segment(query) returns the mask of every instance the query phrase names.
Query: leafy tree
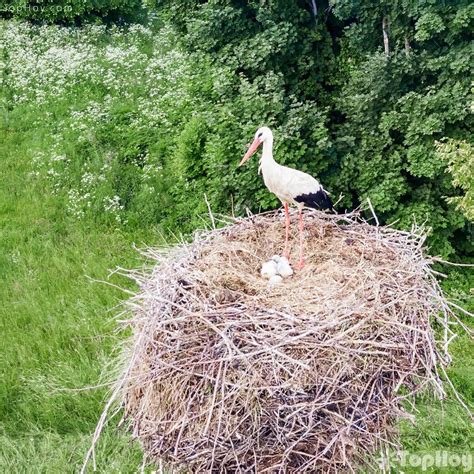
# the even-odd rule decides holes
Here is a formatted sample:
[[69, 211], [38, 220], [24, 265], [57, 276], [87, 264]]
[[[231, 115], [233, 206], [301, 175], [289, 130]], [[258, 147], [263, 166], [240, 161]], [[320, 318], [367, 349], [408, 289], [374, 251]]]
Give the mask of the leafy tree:
[[[200, 90], [198, 103], [203, 103], [198, 116], [185, 130], [186, 143], [200, 143], [199, 153], [195, 153], [194, 147], [178, 145], [179, 153], [171, 160], [170, 171], [183, 169], [182, 164], [184, 159], [191, 172], [184, 174], [190, 178], [184, 187], [185, 179], [177, 177], [173, 191], [177, 208], [200, 213], [205, 192], [213, 208], [226, 212], [234, 211], [240, 213], [247, 207], [255, 211], [277, 206], [277, 200], [262, 187], [261, 178], [257, 174], [257, 159], [243, 169], [237, 169], [237, 164], [245, 150], [245, 145], [253, 136], [257, 127], [266, 124], [275, 130], [277, 155], [280, 162], [298, 167], [324, 179], [330, 174], [336, 160], [328, 126], [331, 100], [330, 96], [337, 65], [330, 28], [338, 29], [339, 21], [332, 16], [327, 23], [316, 17], [306, 1], [221, 1], [160, 1], [156, 4], [160, 13], [175, 25], [185, 46], [197, 57], [208, 58], [213, 66], [209, 83]], [[206, 127], [196, 127], [196, 119]], [[189, 205], [189, 199], [196, 200], [196, 205]], [[182, 149], [190, 152], [183, 157]]]
[[[460, 242], [473, 237], [465, 216], [454, 205], [458, 191], [453, 187], [451, 177], [445, 173], [447, 161], [436, 150], [436, 140], [446, 137], [470, 140], [472, 132], [472, 118], [469, 107], [471, 99], [471, 82], [469, 77], [472, 60], [472, 27], [474, 16], [474, 6], [467, 1], [439, 2], [411, 2], [405, 1], [387, 2], [339, 0], [333, 2], [334, 13], [349, 24], [341, 41], [340, 66], [340, 91], [335, 99], [335, 107], [343, 116], [341, 123], [333, 128], [341, 162], [340, 184], [346, 197], [345, 204], [350, 207], [366, 196], [371, 198], [375, 208], [386, 221], [397, 220], [402, 227], [409, 227], [413, 219], [432, 228], [432, 244], [437, 252], [449, 255]], [[389, 49], [383, 47], [384, 19], [389, 28], [387, 32]]]
[[463, 190], [463, 195], [449, 198], [450, 202], [455, 204], [457, 209], [461, 211], [469, 221], [474, 222], [474, 146], [468, 142], [451, 139], [450, 140], [436, 143], [436, 152], [442, 159], [448, 163], [448, 171], [452, 176], [453, 184], [457, 187]]
[[249, 139], [256, 127], [265, 123], [276, 129], [277, 156], [284, 163], [296, 166], [321, 178], [333, 194], [344, 193], [341, 208], [354, 208], [369, 197], [383, 222], [397, 221], [400, 227], [410, 228], [414, 220], [431, 228], [431, 242], [434, 251], [448, 256], [462, 240], [470, 239], [466, 218], [449, 198], [459, 194], [446, 170], [446, 162], [436, 152], [435, 141], [445, 137], [469, 139], [472, 122], [468, 105], [471, 96], [469, 75], [472, 51], [470, 42], [474, 9], [468, 1], [438, 2], [333, 0], [329, 3], [279, 0], [257, 1], [218, 0], [202, 1], [163, 0], [153, 4], [176, 26], [189, 50], [208, 57], [221, 68], [222, 76], [213, 78], [208, 110], [203, 111], [207, 125], [201, 159], [210, 165], [205, 180], [216, 207], [224, 210], [231, 194], [238, 211], [247, 205], [256, 210], [278, 204], [263, 188], [253, 166], [237, 171], [232, 169], [245, 147], [235, 145]]

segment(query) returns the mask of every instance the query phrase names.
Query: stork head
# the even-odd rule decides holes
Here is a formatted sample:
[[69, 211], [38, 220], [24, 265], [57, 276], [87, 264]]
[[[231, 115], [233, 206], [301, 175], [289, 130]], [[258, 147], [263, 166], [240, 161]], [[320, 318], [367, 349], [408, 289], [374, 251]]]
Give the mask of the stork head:
[[259, 128], [256, 133], [253, 141], [248, 150], [240, 162], [239, 166], [243, 165], [256, 151], [260, 145], [266, 141], [270, 141], [273, 139], [273, 135], [271, 131], [268, 127], [264, 126]]

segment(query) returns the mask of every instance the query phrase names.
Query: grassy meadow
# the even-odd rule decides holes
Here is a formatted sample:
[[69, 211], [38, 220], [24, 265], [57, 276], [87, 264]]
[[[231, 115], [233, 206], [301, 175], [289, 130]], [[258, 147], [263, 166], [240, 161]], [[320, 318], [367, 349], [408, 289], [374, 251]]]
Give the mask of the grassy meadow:
[[[44, 130], [21, 131], [21, 123], [6, 125], [1, 128], [5, 139], [1, 144], [0, 231], [1, 250], [0, 271], [1, 326], [2, 340], [0, 403], [0, 472], [25, 473], [77, 472], [90, 442], [90, 437], [106, 393], [105, 389], [76, 392], [66, 389], [95, 385], [101, 380], [101, 368], [112, 353], [116, 340], [111, 310], [123, 299], [123, 293], [108, 286], [91, 282], [90, 278], [107, 279], [108, 270], [118, 264], [132, 266], [138, 263], [136, 252], [131, 247], [132, 241], [139, 243], [151, 238], [138, 229], [133, 234], [67, 217], [63, 201], [46, 190], [45, 185], [31, 176], [31, 148], [41, 146]], [[102, 472], [133, 472], [141, 461], [136, 449], [131, 449], [127, 438], [111, 429], [107, 431], [100, 452], [99, 466]], [[126, 282], [114, 281], [127, 286]]]
[[[127, 293], [95, 280], [106, 280], [125, 288], [134, 289], [132, 283], [108, 273], [116, 267], [135, 268], [143, 263], [133, 246], [160, 245], [163, 235], [185, 233], [199, 224], [199, 219], [189, 222], [174, 218], [173, 180], [180, 180], [180, 169], [197, 150], [189, 149], [203, 124], [193, 116], [207, 107], [203, 100], [215, 94], [208, 82], [214, 78], [221, 85], [226, 73], [213, 68], [204, 58], [191, 58], [175, 44], [172, 31], [166, 28], [156, 32], [141, 26], [125, 29], [94, 26], [66, 29], [54, 26], [34, 26], [14, 21], [0, 22], [0, 49], [2, 63], [0, 167], [0, 299], [1, 342], [0, 429], [0, 473], [53, 473], [78, 472], [107, 395], [107, 388], [73, 390], [102, 383], [106, 379], [103, 373], [124, 336], [117, 334], [114, 316]], [[442, 404], [428, 397], [418, 400], [416, 407], [416, 426], [402, 422], [402, 442], [404, 449], [418, 453], [445, 450], [452, 452], [474, 452], [474, 432], [465, 412], [452, 395]], [[117, 428], [113, 419], [103, 434], [97, 450], [98, 471], [106, 473], [132, 473], [140, 470], [142, 455], [127, 433]], [[474, 408], [474, 344], [462, 330], [452, 345], [453, 363], [448, 374], [468, 405]], [[454, 301], [473, 311], [474, 274], [469, 269], [442, 267], [450, 275], [443, 285]], [[183, 182], [198, 203], [197, 214], [205, 214], [205, 201], [195, 196], [203, 191]], [[468, 316], [459, 315], [464, 322], [474, 328]], [[173, 153], [173, 173], [166, 159]], [[179, 134], [182, 142], [175, 144], [175, 135]], [[188, 205], [184, 199], [178, 206]]]

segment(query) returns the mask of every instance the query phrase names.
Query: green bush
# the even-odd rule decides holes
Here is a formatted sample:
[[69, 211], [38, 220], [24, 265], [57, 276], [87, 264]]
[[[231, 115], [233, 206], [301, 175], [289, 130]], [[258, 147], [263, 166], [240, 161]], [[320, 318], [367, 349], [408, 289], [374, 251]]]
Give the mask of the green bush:
[[[340, 61], [349, 64], [340, 80], [340, 91], [336, 100], [336, 107], [343, 115], [344, 121], [333, 128], [335, 134], [345, 145], [338, 150], [341, 161], [341, 172], [338, 178], [344, 183], [345, 204], [350, 208], [365, 197], [369, 197], [384, 221], [398, 221], [397, 225], [407, 228], [414, 221], [425, 224], [431, 231], [430, 242], [434, 252], [450, 255], [456, 248], [466, 250], [465, 241], [473, 241], [472, 228], [468, 222], [468, 216], [455, 206], [460, 190], [454, 186], [451, 175], [445, 173], [448, 161], [436, 151], [436, 142], [444, 137], [471, 140], [473, 123], [469, 105], [472, 100], [470, 73], [472, 54], [470, 40], [474, 15], [474, 8], [465, 1], [426, 4], [422, 2], [406, 5], [372, 2], [364, 9], [358, 8], [344, 11], [341, 7], [356, 3], [344, 0], [335, 4], [335, 13], [351, 22], [341, 41]], [[388, 56], [383, 50], [381, 38], [382, 18], [387, 18], [390, 25], [388, 33], [390, 48]], [[374, 31], [378, 31], [379, 37], [374, 41]]]
[[[272, 0], [265, 2], [213, 2], [162, 0], [154, 3], [178, 28], [189, 52], [207, 55], [226, 75], [216, 97], [211, 98], [212, 107], [206, 111], [208, 141], [226, 142], [226, 154], [219, 148], [205, 147], [201, 155], [210, 166], [208, 172], [193, 176], [195, 190], [207, 186], [210, 195], [234, 196], [239, 213], [246, 205], [255, 210], [273, 207], [278, 203], [263, 189], [253, 166], [228, 174], [225, 168], [229, 155], [237, 156], [244, 151], [236, 146], [245, 136], [250, 137], [257, 126], [267, 124], [276, 129], [276, 159], [317, 175], [334, 195], [344, 194], [339, 209], [352, 209], [369, 198], [383, 223], [396, 221], [401, 228], [410, 228], [414, 222], [428, 227], [432, 251], [448, 256], [472, 237], [466, 217], [453, 205], [459, 192], [446, 172], [447, 162], [436, 153], [435, 142], [444, 137], [471, 139], [472, 117], [469, 112], [470, 92], [471, 36], [474, 8], [467, 2], [394, 4], [390, 2], [340, 0], [329, 3], [317, 2], [318, 12], [315, 16], [309, 2]], [[389, 52], [383, 52], [382, 23], [387, 25]], [[214, 170], [222, 172], [222, 178], [213, 177]], [[225, 200], [216, 198], [219, 209]]]
[[469, 221], [474, 222], [474, 146], [467, 141], [451, 140], [436, 143], [436, 151], [439, 157], [448, 163], [448, 170], [452, 177], [453, 184], [464, 191], [462, 195], [449, 198], [450, 202], [456, 205], [456, 208], [462, 212]]

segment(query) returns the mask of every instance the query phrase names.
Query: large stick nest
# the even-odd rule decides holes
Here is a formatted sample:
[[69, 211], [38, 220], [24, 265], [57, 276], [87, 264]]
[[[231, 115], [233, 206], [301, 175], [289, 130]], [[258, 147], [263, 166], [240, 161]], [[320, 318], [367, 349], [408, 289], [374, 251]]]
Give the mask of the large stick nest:
[[[121, 384], [126, 416], [149, 458], [172, 469], [193, 472], [339, 472], [356, 468], [370, 459], [370, 454], [395, 439], [394, 422], [405, 414], [402, 402], [429, 386], [442, 396], [443, 390], [438, 371], [447, 361], [448, 309], [429, 265], [433, 262], [423, 253], [423, 236], [371, 225], [352, 215], [339, 216], [312, 211], [305, 212], [305, 268], [271, 289], [259, 273], [262, 262], [283, 249], [284, 221], [280, 213], [262, 214], [235, 221], [222, 228], [196, 234], [193, 242], [166, 251], [148, 250], [148, 256], [157, 261], [152, 274], [136, 274], [142, 290], [131, 302], [133, 315], [128, 322], [133, 333], [127, 368]], [[436, 319], [444, 327], [445, 345], [436, 342], [430, 322]], [[291, 241], [298, 243], [296, 232]]]

